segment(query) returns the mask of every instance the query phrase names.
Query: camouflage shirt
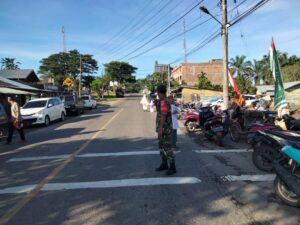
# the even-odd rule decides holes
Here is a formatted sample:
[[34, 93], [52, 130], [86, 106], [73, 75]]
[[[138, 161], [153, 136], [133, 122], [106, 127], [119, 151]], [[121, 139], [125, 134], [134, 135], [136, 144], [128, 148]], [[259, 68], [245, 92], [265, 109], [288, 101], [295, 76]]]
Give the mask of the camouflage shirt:
[[162, 98], [164, 99], [158, 99], [156, 102], [157, 113], [156, 120], [156, 132], [158, 132], [159, 131], [161, 115], [164, 114], [166, 114], [166, 118], [165, 122], [163, 126], [163, 134], [169, 134], [171, 133], [172, 125], [171, 110], [171, 106], [170, 101], [166, 98]]

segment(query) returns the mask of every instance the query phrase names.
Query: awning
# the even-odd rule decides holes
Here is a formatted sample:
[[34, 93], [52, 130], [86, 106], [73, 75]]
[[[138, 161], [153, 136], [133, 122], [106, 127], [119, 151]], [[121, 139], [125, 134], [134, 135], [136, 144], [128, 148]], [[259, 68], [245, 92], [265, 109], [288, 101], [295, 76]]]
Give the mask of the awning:
[[35, 95], [37, 94], [25, 91], [15, 89], [4, 87], [0, 87], [0, 93], [4, 94], [8, 94], [23, 95]]

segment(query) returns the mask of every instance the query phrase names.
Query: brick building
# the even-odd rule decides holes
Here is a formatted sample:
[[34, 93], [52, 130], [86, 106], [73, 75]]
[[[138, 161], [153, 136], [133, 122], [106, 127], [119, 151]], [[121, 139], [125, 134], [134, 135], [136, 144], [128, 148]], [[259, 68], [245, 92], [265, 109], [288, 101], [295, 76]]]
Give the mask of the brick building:
[[158, 64], [157, 60], [155, 63], [155, 66], [154, 71], [158, 73], [168, 73], [168, 71], [169, 65], [167, 64]]
[[183, 81], [189, 86], [193, 86], [197, 84], [199, 75], [201, 75], [201, 72], [204, 72], [209, 80], [210, 80], [212, 84], [216, 84], [221, 85], [222, 83], [223, 61], [218, 59], [213, 59], [208, 62], [204, 63], [183, 63], [173, 68], [172, 73], [172, 77], [176, 80], [177, 80], [181, 85]]

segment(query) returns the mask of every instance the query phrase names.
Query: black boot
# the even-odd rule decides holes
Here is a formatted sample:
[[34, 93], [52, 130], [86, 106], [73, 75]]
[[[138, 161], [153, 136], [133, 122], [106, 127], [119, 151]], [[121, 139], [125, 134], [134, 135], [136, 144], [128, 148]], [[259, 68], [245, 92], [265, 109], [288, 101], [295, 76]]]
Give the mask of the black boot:
[[162, 162], [159, 167], [158, 166], [155, 170], [159, 172], [160, 171], [168, 170], [168, 166], [167, 161], [162, 161]]
[[169, 175], [167, 176], [175, 174], [177, 172], [176, 169], [175, 163], [170, 163], [170, 168], [167, 170], [166, 175]]

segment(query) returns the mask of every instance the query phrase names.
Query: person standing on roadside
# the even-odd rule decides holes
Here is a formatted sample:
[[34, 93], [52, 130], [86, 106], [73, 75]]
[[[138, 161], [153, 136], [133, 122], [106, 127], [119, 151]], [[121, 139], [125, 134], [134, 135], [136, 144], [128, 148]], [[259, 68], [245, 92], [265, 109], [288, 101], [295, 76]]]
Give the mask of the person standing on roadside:
[[25, 141], [25, 137], [23, 129], [21, 125], [21, 119], [20, 108], [18, 104], [14, 99], [13, 97], [8, 97], [8, 102], [11, 106], [11, 114], [9, 128], [8, 135], [7, 139], [6, 144], [10, 144], [11, 143], [14, 130], [15, 129], [17, 129], [19, 133], [21, 140]]
[[140, 102], [141, 106], [142, 105], [144, 113], [145, 112], [146, 112], [148, 108], [149, 103], [147, 98], [146, 95], [147, 94], [144, 94]]
[[173, 96], [169, 96], [170, 101], [171, 105], [172, 122], [171, 138], [172, 142], [172, 148], [175, 149], [177, 148], [177, 130], [179, 126], [178, 123], [178, 118], [179, 110], [175, 104], [175, 101]]
[[162, 171], [167, 170], [166, 175], [172, 175], [176, 173], [175, 158], [174, 152], [173, 152], [171, 144], [171, 138], [172, 122], [171, 105], [169, 100], [166, 96], [166, 85], [159, 85], [157, 88], [158, 99], [156, 104], [157, 108], [156, 127], [156, 131], [158, 134], [159, 147], [160, 151], [161, 161], [160, 167], [156, 168], [156, 171]]

